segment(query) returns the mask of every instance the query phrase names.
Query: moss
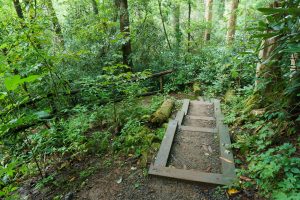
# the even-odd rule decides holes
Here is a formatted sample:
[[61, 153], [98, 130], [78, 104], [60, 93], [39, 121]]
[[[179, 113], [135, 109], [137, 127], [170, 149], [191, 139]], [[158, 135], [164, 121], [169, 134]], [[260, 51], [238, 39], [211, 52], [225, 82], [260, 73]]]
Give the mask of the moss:
[[194, 84], [193, 82], [193, 91], [195, 95], [196, 96], [200, 96], [201, 90], [200, 83], [199, 82], [195, 82]]
[[171, 114], [172, 110], [172, 109], [174, 106], [174, 101], [170, 99], [169, 99], [165, 101], [164, 102], [158, 110], [151, 116], [150, 121], [153, 124], [161, 124], [167, 120]]

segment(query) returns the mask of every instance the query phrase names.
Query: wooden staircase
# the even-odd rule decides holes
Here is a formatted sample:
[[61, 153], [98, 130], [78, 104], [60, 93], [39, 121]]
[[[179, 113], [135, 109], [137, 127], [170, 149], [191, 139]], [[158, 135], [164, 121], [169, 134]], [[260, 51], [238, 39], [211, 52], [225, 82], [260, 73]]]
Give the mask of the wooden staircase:
[[223, 185], [230, 185], [236, 178], [233, 155], [229, 148], [231, 143], [227, 126], [223, 123], [223, 117], [220, 106], [220, 101], [216, 99], [208, 100], [204, 101], [201, 97], [198, 101], [191, 101], [187, 99], [183, 100], [183, 105], [181, 110], [177, 114], [175, 120], [170, 120], [164, 137], [154, 163], [150, 165], [149, 174], [160, 176], [199, 182]]

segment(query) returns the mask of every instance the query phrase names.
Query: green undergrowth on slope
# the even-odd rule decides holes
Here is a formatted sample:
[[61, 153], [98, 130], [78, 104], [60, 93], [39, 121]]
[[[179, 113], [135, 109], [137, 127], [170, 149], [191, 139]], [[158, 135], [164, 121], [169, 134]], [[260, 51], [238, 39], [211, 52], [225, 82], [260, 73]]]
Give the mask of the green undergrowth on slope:
[[[70, 167], [71, 163], [79, 163], [89, 157], [94, 157], [99, 159], [106, 163], [111, 161], [106, 155], [111, 155], [112, 158], [117, 157], [132, 157], [138, 160], [141, 167], [145, 167], [151, 152], [157, 150], [164, 133], [165, 128], [153, 128], [148, 126], [148, 118], [161, 104], [166, 97], [162, 95], [158, 95], [151, 98], [137, 98], [125, 100], [115, 105], [109, 104], [103, 106], [89, 105], [78, 105], [68, 111], [68, 115], [58, 120], [48, 120], [46, 125], [42, 125], [31, 128], [16, 138], [19, 142], [15, 141], [14, 148], [8, 148], [8, 144], [2, 145], [2, 155], [1, 162], [6, 164], [0, 168], [0, 183], [2, 188], [0, 196], [9, 199], [15, 199], [19, 198], [16, 192], [21, 183], [28, 179], [33, 179], [35, 183], [35, 187], [39, 190], [47, 186], [60, 186], [58, 174]], [[87, 169], [86, 173], [80, 175], [82, 181], [96, 171]], [[118, 122], [114, 122], [114, 106], [116, 106]], [[61, 180], [62, 185], [64, 185], [65, 180]], [[3, 142], [8, 142], [11, 140], [3, 140]]]
[[225, 102], [223, 106], [226, 115], [225, 122], [229, 124], [231, 128], [231, 134], [233, 142], [232, 147], [236, 153], [235, 160], [238, 169], [239, 183], [236, 183], [236, 187], [246, 190], [256, 190], [264, 197], [268, 199], [300, 199], [300, 162], [299, 153], [300, 137], [295, 128], [295, 122], [291, 120], [287, 112], [280, 106], [273, 104], [266, 108], [261, 109], [247, 110], [247, 106], [249, 106], [249, 99], [252, 95], [253, 91], [250, 87], [245, 89], [232, 92], [225, 97]]

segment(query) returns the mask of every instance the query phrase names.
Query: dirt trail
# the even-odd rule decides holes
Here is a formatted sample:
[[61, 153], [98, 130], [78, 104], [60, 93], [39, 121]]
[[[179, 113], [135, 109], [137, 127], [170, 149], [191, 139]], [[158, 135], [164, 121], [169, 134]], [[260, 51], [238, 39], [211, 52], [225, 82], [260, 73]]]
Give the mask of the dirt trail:
[[[138, 200], [142, 199], [149, 200], [155, 199], [156, 200], [220, 200], [228, 199], [223, 190], [218, 190], [216, 186], [198, 183], [185, 182], [181, 180], [169, 179], [161, 177], [143, 176], [143, 170], [132, 170], [132, 166], [128, 166], [119, 169], [103, 172], [95, 176], [90, 180], [84, 190], [80, 191], [76, 196], [77, 199], [100, 200], [98, 199], [117, 200]], [[195, 169], [208, 172], [220, 172], [219, 152], [218, 139], [211, 133], [207, 133], [183, 131], [178, 131], [175, 137], [169, 160], [169, 166], [178, 168]], [[213, 106], [201, 106], [191, 103], [188, 116], [200, 116], [213, 117]], [[184, 125], [199, 127], [215, 128], [215, 121], [203, 121], [186, 117], [184, 121]]]
[[[116, 169], [111, 171], [104, 171], [92, 177], [84, 188], [75, 195], [75, 199], [82, 200], [154, 200], [223, 200], [228, 199], [222, 190], [218, 190], [215, 186], [206, 185], [197, 183], [190, 183], [177, 180], [143, 175], [143, 170], [140, 169], [136, 170], [131, 170], [131, 167], [127, 166], [120, 169]], [[120, 182], [121, 178], [122, 176], [122, 181]]]

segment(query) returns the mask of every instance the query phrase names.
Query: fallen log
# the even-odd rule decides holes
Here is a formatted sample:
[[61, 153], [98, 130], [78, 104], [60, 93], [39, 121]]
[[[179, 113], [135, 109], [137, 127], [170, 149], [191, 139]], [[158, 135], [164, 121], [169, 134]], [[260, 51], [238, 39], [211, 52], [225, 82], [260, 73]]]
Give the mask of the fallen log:
[[174, 101], [170, 99], [169, 99], [165, 101], [164, 101], [160, 108], [150, 117], [150, 122], [153, 124], [161, 124], [166, 121], [167, 121], [170, 115], [171, 115], [172, 109], [174, 105]]
[[194, 82], [193, 85], [193, 91], [195, 95], [196, 96], [200, 96], [201, 88], [200, 87], [200, 83], [198, 82]]

